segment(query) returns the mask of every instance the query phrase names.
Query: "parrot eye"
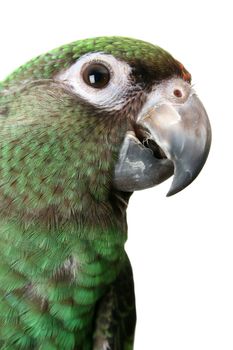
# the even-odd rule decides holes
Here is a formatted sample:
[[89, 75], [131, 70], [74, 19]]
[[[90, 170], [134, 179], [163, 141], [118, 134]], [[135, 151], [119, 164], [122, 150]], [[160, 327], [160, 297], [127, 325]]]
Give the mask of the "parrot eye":
[[108, 84], [110, 80], [110, 73], [108, 68], [102, 64], [98, 63], [92, 63], [84, 69], [83, 74], [83, 79], [86, 84], [92, 87], [97, 89], [101, 89], [108, 85]]
[[133, 87], [131, 83], [131, 74], [132, 68], [125, 62], [118, 59], [111, 55], [100, 52], [92, 52], [94, 53], [89, 53], [82, 56], [73, 64], [67, 69], [62, 71], [55, 76], [56, 80], [61, 81], [66, 85], [80, 98], [86, 101], [90, 104], [102, 108], [111, 110], [120, 110], [125, 102], [128, 91]]

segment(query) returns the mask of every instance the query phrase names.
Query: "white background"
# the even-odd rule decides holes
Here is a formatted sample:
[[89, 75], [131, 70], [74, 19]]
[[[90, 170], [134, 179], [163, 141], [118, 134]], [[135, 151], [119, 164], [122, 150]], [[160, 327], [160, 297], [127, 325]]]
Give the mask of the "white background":
[[233, 175], [232, 158], [233, 149], [232, 132], [233, 121], [232, 104], [232, 55], [232, 12], [229, 1], [150, 1], [146, 0], [136, 1], [87, 1], [83, 0], [49, 1], [8, 1], [0, 3], [0, 30], [1, 36], [0, 79], [32, 57], [68, 42], [89, 37], [104, 35], [118, 35], [136, 37], [162, 46], [185, 65], [192, 74], [196, 89], [208, 112], [213, 130], [213, 143], [209, 158], [201, 174], [193, 184], [181, 193], [171, 198], [165, 198], [171, 179], [156, 188], [136, 193], [131, 199], [128, 211], [129, 237], [127, 248], [134, 270], [137, 301], [138, 320], [136, 333], [135, 350], [155, 349], [160, 350], [233, 350], [233, 240], [232, 179]]

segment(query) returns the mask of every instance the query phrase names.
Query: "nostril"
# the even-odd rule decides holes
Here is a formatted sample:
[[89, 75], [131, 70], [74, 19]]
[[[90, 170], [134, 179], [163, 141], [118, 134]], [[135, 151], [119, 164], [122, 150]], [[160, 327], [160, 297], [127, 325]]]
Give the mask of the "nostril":
[[183, 95], [181, 90], [177, 89], [176, 88], [173, 92], [173, 93], [176, 97], [181, 98]]

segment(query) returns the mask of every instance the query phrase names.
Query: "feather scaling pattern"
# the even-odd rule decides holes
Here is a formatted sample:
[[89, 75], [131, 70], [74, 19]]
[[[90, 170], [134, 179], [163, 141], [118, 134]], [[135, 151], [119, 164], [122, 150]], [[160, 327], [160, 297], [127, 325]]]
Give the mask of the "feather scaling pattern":
[[[132, 270], [124, 248], [127, 237], [126, 209], [131, 195], [132, 180], [144, 181], [141, 187], [151, 187], [155, 180], [142, 172], [148, 167], [159, 173], [159, 183], [171, 176], [174, 168], [155, 141], [149, 143], [149, 131], [138, 124], [138, 115], [156, 91], [156, 86], [164, 87], [163, 82], [179, 82], [180, 86], [176, 98], [189, 89], [190, 75], [183, 66], [164, 50], [157, 46], [134, 39], [115, 37], [103, 37], [78, 41], [58, 48], [27, 62], [0, 83], [0, 350], [132, 350], [136, 317]], [[118, 188], [115, 182], [116, 166], [121, 168], [124, 179], [124, 189]], [[75, 63], [86, 61], [80, 70], [75, 71]], [[106, 100], [95, 98], [100, 93], [105, 93]], [[125, 153], [133, 155], [133, 159], [121, 156]], [[78, 76], [81, 83], [72, 85]], [[116, 72], [120, 72], [128, 76], [118, 77]], [[192, 181], [185, 179], [183, 188]], [[144, 157], [137, 162], [138, 153]]]

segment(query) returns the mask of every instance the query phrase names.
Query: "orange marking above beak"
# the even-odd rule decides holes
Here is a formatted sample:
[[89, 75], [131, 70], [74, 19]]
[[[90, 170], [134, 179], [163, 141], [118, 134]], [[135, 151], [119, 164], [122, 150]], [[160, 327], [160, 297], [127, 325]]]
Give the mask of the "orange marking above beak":
[[181, 71], [181, 73], [183, 80], [184, 80], [190, 83], [191, 81], [191, 75], [186, 69], [183, 65], [184, 64], [182, 64], [178, 61], [177, 61]]

